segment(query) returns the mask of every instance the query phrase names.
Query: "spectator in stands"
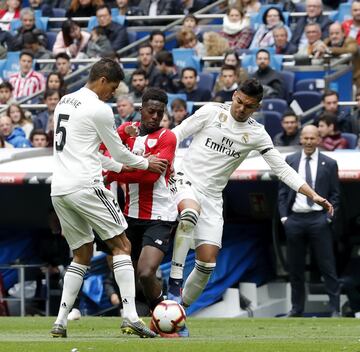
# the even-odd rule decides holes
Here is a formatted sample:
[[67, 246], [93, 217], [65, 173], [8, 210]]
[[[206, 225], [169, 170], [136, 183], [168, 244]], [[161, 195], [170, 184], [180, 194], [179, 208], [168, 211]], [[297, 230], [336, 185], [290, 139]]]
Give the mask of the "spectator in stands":
[[186, 28], [191, 29], [196, 36], [198, 40], [198, 41], [202, 42], [202, 37], [200, 29], [198, 26], [198, 19], [193, 14], [189, 13], [184, 17], [182, 25], [182, 28]]
[[30, 141], [33, 148], [43, 148], [48, 147], [49, 142], [49, 138], [47, 134], [44, 130], [40, 129], [35, 129], [31, 132], [30, 137]]
[[55, 56], [56, 54], [64, 52], [68, 54], [70, 58], [78, 58], [79, 54], [82, 55], [81, 51], [85, 48], [90, 38], [90, 34], [87, 32], [81, 29], [78, 23], [70, 19], [68, 19], [62, 23], [62, 30], [58, 33], [52, 50]]
[[263, 86], [264, 90], [264, 97], [268, 97], [284, 99], [286, 95], [286, 93], [282, 83], [282, 79], [280, 75], [275, 70], [270, 67], [270, 53], [264, 49], [260, 49], [256, 55], [256, 63], [258, 67], [258, 70], [254, 72], [252, 76], [260, 81]]
[[203, 42], [205, 47], [206, 55], [209, 56], [219, 56], [223, 55], [225, 51], [229, 50], [229, 45], [227, 40], [220, 35], [219, 33], [212, 31], [208, 32], [203, 33]]
[[257, 0], [229, 0], [228, 2], [228, 6], [231, 7], [235, 7], [237, 8], [245, 14], [249, 16], [258, 14], [259, 11], [261, 7], [261, 2]]
[[66, 13], [66, 17], [70, 18], [75, 17], [88, 17], [95, 16], [97, 7], [101, 6], [104, 4], [103, 0], [72, 0], [68, 9]]
[[[309, 55], [312, 55], [314, 59], [321, 59], [323, 51], [324, 43], [321, 39], [321, 26], [317, 23], [310, 23], [305, 26], [305, 33], [307, 40], [307, 44], [300, 47], [296, 55], [300, 57], [309, 57]], [[310, 64], [313, 61], [309, 61]]]
[[46, 81], [45, 91], [48, 90], [55, 90], [59, 91], [61, 97], [65, 95], [67, 90], [65, 82], [61, 74], [57, 72], [53, 72], [49, 74]]
[[[43, 47], [41, 43], [38, 38], [38, 36], [31, 32], [26, 32], [23, 36], [23, 48], [32, 52], [35, 60], [40, 59], [53, 59], [53, 56], [51, 52]], [[54, 65], [51, 63], [40, 64], [36, 63], [35, 66], [35, 70], [41, 72], [45, 74], [53, 71]]]
[[38, 114], [33, 120], [35, 129], [42, 129], [50, 135], [54, 130], [54, 111], [57, 104], [60, 100], [60, 93], [56, 90], [47, 90], [44, 94], [44, 102], [48, 108], [46, 110]]
[[[139, 7], [131, 6], [130, 5], [131, 1], [127, 0], [116, 0], [117, 7], [119, 10], [119, 15], [124, 16], [136, 16], [141, 15], [141, 13], [140, 9], [137, 8]], [[129, 21], [128, 25], [134, 25], [135, 21]]]
[[22, 25], [15, 31], [14, 42], [13, 50], [23, 50], [23, 35], [27, 32], [31, 32], [37, 36], [39, 40], [43, 47], [47, 48], [47, 38], [46, 33], [36, 27], [35, 22], [35, 15], [33, 11], [29, 8], [25, 8], [20, 11], [20, 17]]
[[203, 44], [199, 41], [198, 41], [197, 37], [194, 32], [190, 29], [186, 28], [182, 28], [177, 32], [176, 37], [179, 48], [192, 49], [194, 49], [197, 56], [201, 57], [205, 56], [205, 48]]
[[250, 45], [252, 41], [254, 34], [253, 30], [250, 27], [250, 23], [249, 18], [245, 17], [241, 11], [236, 8], [229, 8], [226, 13], [223, 19], [223, 24], [222, 29], [220, 33], [228, 42], [230, 48], [235, 49], [247, 49]]
[[281, 123], [283, 131], [275, 135], [273, 141], [275, 146], [300, 146], [300, 135], [301, 131], [299, 119], [297, 115], [290, 111], [285, 113], [282, 117]]
[[289, 28], [285, 23], [284, 17], [282, 13], [277, 7], [271, 7], [265, 11], [262, 18], [263, 23], [259, 27], [256, 32], [250, 46], [250, 49], [259, 48], [270, 47], [274, 46], [274, 41], [273, 30], [279, 27], [283, 27], [287, 30], [289, 41], [291, 38], [291, 32]]
[[173, 124], [172, 128], [177, 126], [181, 124], [181, 122], [189, 116], [187, 109], [186, 101], [180, 98], [175, 98], [171, 103], [171, 115], [173, 122]]
[[99, 58], [109, 54], [114, 53], [110, 40], [107, 38], [105, 34], [103, 34], [103, 29], [99, 27], [97, 27], [92, 30], [90, 38], [84, 51], [86, 55], [90, 58], [94, 58], [98, 57]]
[[121, 25], [118, 23], [112, 21], [111, 9], [107, 5], [103, 5], [98, 7], [96, 11], [96, 15], [99, 25], [99, 27], [103, 30], [103, 34], [108, 38], [111, 44], [114, 51], [117, 51], [123, 48], [129, 44], [127, 31], [125, 26]]
[[150, 33], [149, 42], [149, 44], [152, 46], [153, 50], [155, 56], [160, 52], [164, 50], [165, 44], [165, 37], [164, 33], [159, 30], [155, 30]]
[[290, 0], [266, 0], [262, 3], [266, 5], [276, 5], [280, 6], [282, 11], [289, 12], [296, 12], [297, 10], [295, 4]]
[[147, 88], [149, 84], [149, 82], [147, 78], [147, 75], [145, 71], [141, 69], [134, 70], [131, 76], [130, 95], [133, 100], [134, 103], [141, 103], [142, 101], [142, 96], [144, 92]]
[[209, 102], [211, 99], [211, 90], [207, 89], [198, 88], [197, 81], [198, 74], [195, 68], [187, 67], [182, 70], [181, 75], [181, 82], [184, 88], [180, 90], [179, 93], [185, 93], [187, 97], [187, 101], [200, 102]]
[[[288, 269], [290, 276], [292, 308], [287, 317], [299, 317], [303, 316], [305, 300], [305, 291], [304, 278], [307, 242], [310, 242], [317, 264], [324, 279], [325, 289], [330, 299], [329, 303], [332, 317], [339, 317], [340, 303], [340, 287], [336, 272], [331, 229], [329, 224], [332, 220], [322, 207], [301, 195], [296, 193], [280, 181], [278, 202], [279, 212], [285, 231], [287, 242], [287, 253]], [[289, 165], [297, 171], [318, 194], [328, 199], [334, 207], [335, 214], [339, 207], [339, 188], [338, 169], [336, 161], [320, 153], [317, 148], [320, 142], [318, 131], [315, 126], [309, 125], [304, 127], [301, 133], [301, 142], [303, 150], [294, 154], [289, 155], [286, 159]]]
[[322, 39], [328, 38], [328, 30], [330, 25], [333, 21], [326, 15], [322, 14], [322, 0], [306, 0], [306, 11], [307, 15], [299, 18], [296, 24], [291, 41], [294, 44], [300, 49], [301, 47], [306, 45], [308, 41], [305, 32], [305, 25], [312, 23], [318, 23], [321, 29]]
[[346, 139], [341, 136], [341, 133], [338, 128], [337, 116], [333, 113], [329, 112], [325, 112], [319, 117], [318, 124], [318, 128], [321, 139], [320, 146], [328, 151], [333, 151], [336, 149], [348, 149], [348, 143]]
[[321, 109], [315, 118], [313, 123], [317, 124], [321, 115], [325, 112], [329, 112], [335, 114], [337, 117], [337, 124], [339, 127], [340, 131], [345, 132], [353, 132], [351, 120], [351, 116], [349, 112], [346, 108], [341, 108], [338, 103], [339, 103], [339, 96], [337, 92], [332, 90], [326, 90], [322, 98], [323, 109]]
[[116, 105], [117, 110], [118, 114], [115, 114], [115, 121], [116, 127], [119, 127], [122, 123], [127, 122], [133, 122], [140, 121], [140, 115], [139, 113], [135, 111], [134, 102], [130, 96], [128, 95], [122, 95], [117, 98]]
[[154, 60], [154, 54], [152, 46], [149, 43], [141, 45], [138, 49], [138, 68], [143, 70], [146, 72], [149, 83], [149, 86], [153, 86], [156, 75], [159, 73], [156, 67]]
[[143, 15], [147, 16], [151, 16], [153, 22], [156, 17], [157, 16], [168, 15], [180, 13], [181, 9], [180, 8], [176, 8], [174, 0], [141, 0], [138, 6]]
[[360, 46], [360, 1], [358, 0], [354, 0], [352, 3], [352, 19], [347, 20], [343, 22], [342, 26], [347, 37], [351, 37], [355, 39]]
[[215, 100], [219, 102], [227, 102], [232, 101], [233, 93], [237, 90], [238, 86], [236, 74], [236, 70], [235, 66], [225, 65], [223, 65], [221, 69], [221, 78], [220, 78], [223, 84], [223, 88], [216, 93], [214, 99]]
[[5, 30], [5, 31], [0, 28], [0, 42], [2, 49], [0, 53], [0, 59], [6, 58], [7, 51], [13, 51], [16, 49], [15, 44], [15, 40], [13, 36], [10, 32]]
[[2, 30], [9, 30], [10, 28], [10, 23], [13, 19], [14, 19], [20, 18], [20, 13], [21, 1], [19, 0], [6, 0], [5, 4], [5, 8], [1, 9], [0, 10], [0, 19], [6, 21], [4, 20], [9, 21], [9, 23], [1, 23], [0, 26]]
[[164, 114], [162, 119], [160, 123], [160, 126], [167, 129], [172, 129], [174, 126], [173, 120], [171, 115], [166, 111]]
[[[208, 5], [210, 1], [208, 0], [181, 0], [180, 2], [182, 7], [181, 9], [181, 13], [183, 13], [187, 15], [197, 11]], [[180, 1], [177, 1], [177, 5], [179, 2]]]
[[29, 141], [25, 136], [25, 132], [19, 127], [14, 127], [14, 126], [10, 117], [5, 115], [0, 117], [0, 133], [4, 138], [6, 142], [10, 143], [13, 147], [18, 148], [24, 148], [31, 147], [31, 145]]
[[72, 69], [71, 65], [70, 58], [66, 53], [60, 53], [55, 56], [56, 63], [55, 61], [56, 68], [59, 74], [64, 78], [72, 73]]
[[16, 102], [16, 100], [12, 97], [13, 87], [8, 81], [3, 81], [5, 82], [0, 83], [0, 104], [8, 104], [8, 105], [14, 102]]
[[35, 93], [44, 89], [45, 85], [45, 77], [41, 73], [37, 72], [32, 69], [34, 56], [32, 52], [24, 50], [20, 53], [19, 62], [20, 68], [20, 72], [9, 75], [9, 81], [14, 88], [13, 95], [14, 98], [18, 99], [22, 97], [28, 97]]
[[276, 54], [287, 55], [292, 55], [296, 53], [298, 51], [296, 46], [292, 43], [288, 41], [288, 33], [285, 27], [278, 27], [273, 30], [274, 42], [275, 50]]
[[10, 104], [7, 110], [6, 115], [10, 117], [14, 126], [14, 127], [18, 127], [22, 129], [25, 133], [25, 137], [28, 139], [32, 130], [34, 126], [31, 120], [26, 115], [24, 111], [17, 103]]
[[343, 54], [352, 54], [353, 74], [353, 79], [356, 86], [360, 88], [360, 60], [357, 41], [353, 38], [349, 36], [345, 37], [345, 33], [343, 28], [340, 23], [336, 22], [329, 26], [329, 38], [326, 38], [324, 41], [323, 53], [337, 57]]
[[51, 0], [51, 3], [44, 3], [43, 0], [29, 0], [29, 4], [30, 8], [34, 11], [40, 11], [43, 17], [54, 17], [54, 13], [53, 12], [52, 7], [56, 7]]
[[179, 89], [179, 79], [175, 64], [174, 63], [172, 54], [166, 51], [160, 51], [156, 56], [156, 66], [158, 73], [154, 79], [153, 86], [160, 88], [164, 90], [168, 93], [177, 93]]
[[5, 140], [4, 136], [0, 133], [0, 149], [3, 148], [14, 148], [12, 144], [11, 144], [6, 141]]

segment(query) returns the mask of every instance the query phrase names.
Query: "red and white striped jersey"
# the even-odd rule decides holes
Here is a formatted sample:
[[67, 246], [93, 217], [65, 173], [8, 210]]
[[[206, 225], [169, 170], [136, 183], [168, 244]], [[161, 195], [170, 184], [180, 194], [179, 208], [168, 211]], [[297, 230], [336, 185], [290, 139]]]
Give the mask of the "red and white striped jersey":
[[[109, 174], [109, 179], [117, 181], [126, 185], [126, 200], [124, 214], [129, 217], [147, 220], [152, 220], [175, 221], [177, 216], [177, 208], [170, 194], [168, 183], [175, 154], [176, 146], [176, 136], [169, 130], [162, 128], [148, 135], [132, 137], [125, 132], [125, 127], [133, 123], [129, 122], [121, 125], [118, 129], [119, 135], [125, 145], [134, 153], [140, 155], [148, 154], [155, 155], [160, 158], [168, 160], [168, 167], [164, 174], [159, 174], [144, 170], [137, 170], [133, 172], [122, 172], [118, 174], [111, 172]], [[134, 124], [139, 127], [140, 121]]]
[[38, 91], [44, 89], [45, 85], [45, 77], [40, 73], [32, 70], [25, 76], [23, 78], [20, 72], [9, 75], [9, 81], [14, 88], [13, 95], [14, 98], [19, 98], [32, 95]]

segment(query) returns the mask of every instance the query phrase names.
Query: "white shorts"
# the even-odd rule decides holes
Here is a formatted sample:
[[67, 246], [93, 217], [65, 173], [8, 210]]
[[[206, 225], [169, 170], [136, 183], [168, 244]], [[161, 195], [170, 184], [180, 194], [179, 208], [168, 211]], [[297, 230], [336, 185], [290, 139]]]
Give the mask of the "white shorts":
[[177, 206], [183, 199], [190, 199], [195, 201], [200, 204], [201, 209], [198, 221], [194, 231], [194, 247], [196, 248], [203, 244], [209, 244], [217, 246], [221, 248], [222, 244], [223, 224], [224, 224], [223, 215], [223, 201], [221, 197], [217, 198], [211, 198], [198, 191], [184, 175], [177, 173], [175, 177], [172, 179], [170, 187], [172, 195]]
[[61, 224], [62, 231], [71, 249], [73, 250], [78, 248], [85, 244], [93, 241], [94, 237], [92, 229], [94, 229], [102, 240], [108, 240], [124, 232], [127, 227], [127, 223], [122, 213], [118, 204], [114, 198], [112, 192], [103, 187], [97, 187], [95, 188], [85, 188], [70, 194], [52, 197], [52, 202]]

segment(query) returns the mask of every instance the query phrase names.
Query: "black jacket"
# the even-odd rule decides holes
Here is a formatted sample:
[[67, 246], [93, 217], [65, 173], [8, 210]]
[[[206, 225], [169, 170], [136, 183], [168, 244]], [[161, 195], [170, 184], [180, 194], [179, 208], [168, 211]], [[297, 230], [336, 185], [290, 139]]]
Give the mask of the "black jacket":
[[262, 85], [268, 86], [273, 89], [273, 93], [269, 95], [266, 96], [268, 97], [272, 97], [276, 98], [285, 99], [286, 97], [286, 92], [284, 88], [283, 89], [282, 79], [278, 72], [273, 69], [269, 66], [263, 70], [257, 70], [253, 75], [253, 77], [258, 79]]
[[[157, 8], [157, 15], [170, 15], [176, 13], [175, 10], [175, 4], [173, 0], [159, 0]], [[140, 11], [143, 15], [148, 15], [149, 13], [150, 6], [151, 2], [151, 0], [141, 0], [138, 6], [138, 7]]]
[[275, 47], [276, 53], [276, 54], [287, 55], [291, 55], [295, 54], [298, 50], [296, 45], [290, 42], [287, 42], [286, 46], [282, 48]]
[[109, 40], [114, 51], [117, 51], [122, 48], [128, 45], [129, 44], [128, 35], [127, 31], [125, 27], [115, 22], [111, 22], [109, 26], [105, 27], [96, 27], [98, 28], [102, 28], [103, 32]]

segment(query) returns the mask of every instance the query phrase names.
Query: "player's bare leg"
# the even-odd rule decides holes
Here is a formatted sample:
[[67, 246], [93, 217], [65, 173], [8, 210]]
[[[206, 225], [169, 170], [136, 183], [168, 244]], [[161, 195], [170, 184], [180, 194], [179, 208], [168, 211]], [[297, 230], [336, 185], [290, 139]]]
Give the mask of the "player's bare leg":
[[144, 294], [148, 302], [150, 309], [152, 310], [163, 300], [163, 296], [162, 285], [156, 276], [157, 269], [158, 269], [164, 257], [164, 253], [159, 249], [155, 247], [149, 246], [144, 246], [139, 257], [137, 265], [137, 277], [140, 282]]
[[180, 215], [180, 220], [175, 235], [173, 252], [171, 269], [169, 283], [168, 298], [177, 301], [179, 304], [181, 300], [181, 290], [183, 282], [183, 272], [187, 254], [190, 248], [193, 232], [198, 220], [200, 209], [199, 203], [191, 199], [184, 199], [178, 204], [178, 208]]
[[57, 318], [51, 331], [51, 335], [54, 337], [67, 337], [67, 321], [68, 315], [71, 310], [73, 305], [82, 285], [84, 276], [90, 264], [90, 262], [93, 252], [93, 242], [82, 245], [80, 248], [73, 250], [74, 255], [73, 260], [67, 269], [64, 279], [64, 283], [60, 306]]
[[154, 337], [157, 335], [146, 327], [144, 323], [140, 320], [136, 311], [135, 300], [135, 286], [134, 269], [132, 264], [130, 255], [131, 251], [131, 244], [124, 233], [106, 241], [106, 242], [113, 254], [113, 266], [115, 279], [119, 287], [122, 300], [124, 315], [124, 319], [120, 329], [125, 333], [135, 334], [141, 337]]
[[195, 266], [185, 283], [184, 288], [182, 294], [182, 300], [185, 307], [189, 306], [200, 296], [207, 284], [214, 269], [216, 265], [216, 259], [219, 251], [219, 247], [209, 244], [203, 244], [196, 248], [196, 253]]

